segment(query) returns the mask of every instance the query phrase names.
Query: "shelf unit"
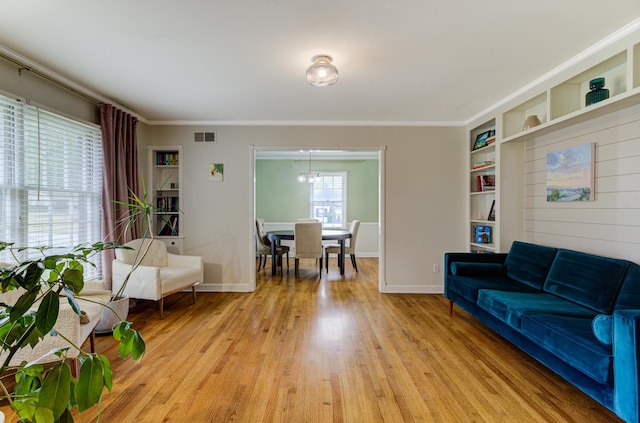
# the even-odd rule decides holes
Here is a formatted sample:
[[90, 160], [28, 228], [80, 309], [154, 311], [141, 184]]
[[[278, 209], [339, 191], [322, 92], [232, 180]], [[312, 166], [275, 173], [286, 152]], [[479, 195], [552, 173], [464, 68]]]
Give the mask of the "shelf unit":
[[148, 165], [149, 171], [148, 180], [149, 194], [153, 196], [154, 212], [152, 226], [154, 233], [154, 237], [163, 241], [167, 244], [167, 251], [176, 254], [182, 254], [183, 246], [183, 213], [181, 207], [183, 181], [182, 156], [182, 146], [148, 146]]
[[[498, 107], [493, 112], [477, 119], [480, 124], [471, 123], [468, 129], [469, 150], [467, 163], [471, 165], [477, 160], [494, 160], [494, 165], [480, 170], [469, 169], [470, 180], [467, 223], [469, 236], [467, 242], [471, 251], [486, 252], [502, 252], [509, 247], [513, 240], [522, 238], [524, 231], [524, 206], [523, 201], [524, 179], [523, 171], [524, 159], [524, 141], [560, 130], [582, 122], [638, 104], [640, 100], [640, 31], [612, 46], [606, 51], [602, 51], [592, 57], [574, 65], [563, 73], [528, 91], [530, 97], [523, 95]], [[589, 81], [599, 77], [605, 78], [605, 86], [609, 91], [609, 98], [586, 107], [585, 97], [589, 90]], [[495, 190], [489, 193], [479, 192], [474, 185], [477, 174], [482, 174], [490, 171], [495, 173]], [[496, 142], [491, 146], [473, 151], [476, 136], [490, 129], [496, 131]], [[473, 228], [480, 224], [492, 227], [492, 244], [476, 243]], [[542, 124], [525, 130], [522, 126], [529, 115], [537, 115]], [[495, 200], [496, 221], [487, 220], [486, 214]]]
[[[489, 214], [493, 203], [495, 208], [496, 192], [498, 188], [496, 177], [496, 121], [492, 119], [470, 131], [468, 164], [469, 168], [469, 243], [471, 251], [484, 252], [495, 252], [495, 244], [493, 240], [496, 235], [496, 228], [495, 221], [489, 220]], [[486, 137], [487, 145], [474, 149], [478, 137], [488, 133], [492, 134]], [[482, 183], [490, 179], [493, 183], [493, 189], [489, 189]], [[487, 235], [477, 240], [478, 230]], [[481, 167], [476, 167], [481, 163]]]

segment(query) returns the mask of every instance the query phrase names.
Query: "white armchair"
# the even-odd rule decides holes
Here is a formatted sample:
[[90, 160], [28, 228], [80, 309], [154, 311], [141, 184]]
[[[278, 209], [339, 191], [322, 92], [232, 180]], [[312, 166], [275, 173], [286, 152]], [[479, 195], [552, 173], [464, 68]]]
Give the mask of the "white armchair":
[[132, 270], [134, 263], [137, 258], [139, 248], [143, 254], [149, 242], [150, 244], [148, 252], [138, 267], [133, 271], [123, 293], [131, 298], [159, 301], [160, 317], [163, 318], [164, 298], [172, 294], [190, 287], [192, 291], [194, 305], [196, 301], [196, 286], [203, 281], [203, 258], [198, 256], [178, 255], [172, 254], [167, 252], [165, 243], [161, 240], [137, 239], [124, 245], [133, 249], [115, 249], [116, 258], [112, 264], [112, 291], [115, 293], [119, 291], [128, 273]]

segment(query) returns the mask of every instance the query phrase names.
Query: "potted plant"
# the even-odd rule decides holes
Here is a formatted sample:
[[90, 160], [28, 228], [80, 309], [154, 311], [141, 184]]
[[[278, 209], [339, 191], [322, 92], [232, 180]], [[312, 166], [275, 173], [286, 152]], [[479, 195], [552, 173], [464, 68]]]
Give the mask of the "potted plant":
[[[82, 316], [77, 297], [84, 286], [84, 266], [92, 266], [91, 257], [107, 249], [118, 248], [114, 243], [99, 243], [77, 246], [67, 253], [55, 254], [49, 247], [38, 247], [39, 257], [22, 260], [18, 259], [18, 253], [25, 249], [15, 250], [13, 244], [0, 242], [0, 251], [9, 250], [16, 260], [16, 264], [0, 267], [0, 287], [3, 292], [20, 290], [20, 297], [12, 304], [0, 303], [0, 348], [8, 353], [1, 365], [0, 371], [4, 376], [11, 360], [20, 349], [38, 344], [46, 335], [63, 336], [53, 329], [58, 317], [61, 299], [65, 298], [75, 313]], [[71, 411], [74, 407], [81, 412], [100, 402], [105, 388], [112, 389], [112, 378], [109, 360], [103, 355], [96, 353], [88, 353], [70, 342], [68, 347], [54, 349], [49, 354], [55, 354], [60, 360], [45, 367], [34, 362], [23, 363], [15, 369], [15, 386], [11, 393], [1, 378], [0, 389], [22, 422], [73, 422]], [[135, 360], [141, 359], [145, 350], [144, 340], [138, 332], [132, 329], [132, 324], [123, 320], [114, 326], [113, 335], [118, 342], [120, 355], [124, 358], [130, 355]], [[77, 350], [80, 364], [78, 376], [72, 375], [71, 369], [65, 358], [72, 348]]]
[[[154, 205], [148, 201], [148, 197], [144, 184], [144, 179], [142, 179], [142, 196], [138, 196], [131, 189], [128, 203], [113, 201], [114, 203], [126, 206], [129, 211], [129, 215], [119, 221], [117, 227], [123, 234], [129, 231], [130, 226], [135, 225], [140, 225], [143, 240], [148, 239], [152, 241], [155, 237], [152, 228], [152, 216], [155, 209]], [[151, 245], [150, 241], [142, 248], [137, 250], [135, 259], [131, 270], [126, 276], [122, 285], [118, 291], [112, 295], [109, 307], [105, 308], [102, 319], [96, 327], [96, 333], [103, 334], [111, 333], [113, 326], [122, 320], [127, 318], [129, 307], [129, 298], [123, 294], [128, 281], [132, 273], [141, 265], [142, 261], [147, 254]]]

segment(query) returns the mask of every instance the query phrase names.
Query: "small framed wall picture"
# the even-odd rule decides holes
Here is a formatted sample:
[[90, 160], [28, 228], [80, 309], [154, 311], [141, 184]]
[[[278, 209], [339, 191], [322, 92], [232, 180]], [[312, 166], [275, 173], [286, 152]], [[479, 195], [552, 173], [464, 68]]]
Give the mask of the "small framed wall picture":
[[222, 182], [224, 179], [224, 165], [221, 163], [209, 163], [209, 169], [208, 181], [213, 182]]
[[493, 200], [491, 205], [487, 220], [490, 221], [495, 221], [496, 216], [495, 213], [495, 200]]

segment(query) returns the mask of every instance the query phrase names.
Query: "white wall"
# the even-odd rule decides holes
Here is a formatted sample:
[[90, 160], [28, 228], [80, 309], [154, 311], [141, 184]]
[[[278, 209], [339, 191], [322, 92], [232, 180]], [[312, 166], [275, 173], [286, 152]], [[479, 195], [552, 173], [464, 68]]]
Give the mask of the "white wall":
[[[581, 251], [640, 262], [640, 104], [630, 108], [603, 116], [529, 141], [525, 145], [525, 240], [541, 244], [573, 249]], [[595, 202], [546, 203], [546, 153], [559, 150], [586, 143], [595, 143]]]
[[[144, 143], [155, 145], [183, 145], [184, 167], [184, 199], [181, 203], [184, 213], [184, 253], [202, 255], [205, 262], [205, 282], [200, 289], [226, 291], [250, 291], [255, 280], [255, 261], [253, 257], [253, 211], [250, 206], [253, 196], [251, 146], [326, 148], [378, 148], [386, 145], [385, 176], [386, 202], [383, 206], [386, 219], [384, 275], [385, 292], [443, 292], [443, 273], [432, 273], [432, 263], [442, 267], [444, 251], [464, 251], [464, 199], [465, 179], [464, 156], [465, 140], [464, 127], [253, 127], [149, 126]], [[207, 181], [208, 163], [224, 163], [224, 182], [216, 183]], [[194, 131], [216, 131], [217, 143], [194, 143], [193, 136]]]

